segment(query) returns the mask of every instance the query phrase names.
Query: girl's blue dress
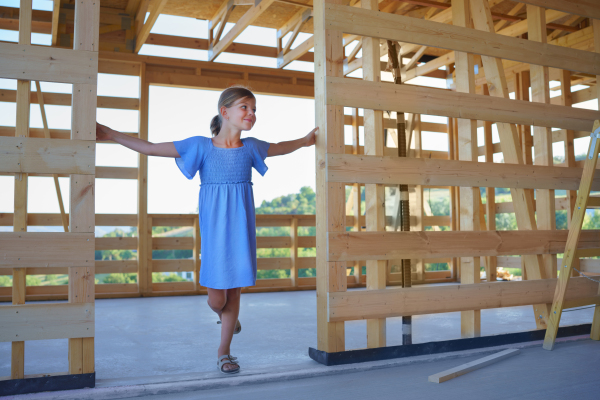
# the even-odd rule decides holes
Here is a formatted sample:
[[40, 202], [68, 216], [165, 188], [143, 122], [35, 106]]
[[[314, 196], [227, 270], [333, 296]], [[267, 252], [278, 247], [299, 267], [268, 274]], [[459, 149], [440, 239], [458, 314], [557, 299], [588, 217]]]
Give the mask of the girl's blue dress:
[[264, 162], [270, 143], [250, 137], [242, 139], [243, 147], [226, 149], [215, 147], [210, 138], [197, 136], [173, 142], [181, 158], [176, 158], [176, 162], [182, 173], [189, 179], [193, 179], [197, 171], [200, 171], [199, 217], [201, 234], [201, 256], [200, 285], [216, 289], [223, 289], [253, 286], [256, 281], [256, 244], [255, 211], [251, 178], [253, 167], [263, 176], [268, 168]]

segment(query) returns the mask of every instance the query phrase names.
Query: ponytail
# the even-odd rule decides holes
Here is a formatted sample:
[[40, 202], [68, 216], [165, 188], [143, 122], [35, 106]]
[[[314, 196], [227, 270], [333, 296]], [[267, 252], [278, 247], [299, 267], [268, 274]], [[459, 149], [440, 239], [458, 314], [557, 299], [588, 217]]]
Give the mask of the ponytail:
[[236, 85], [228, 88], [223, 91], [220, 96], [218, 103], [218, 108], [219, 114], [212, 118], [210, 125], [211, 133], [213, 137], [218, 135], [222, 127], [222, 117], [220, 113], [221, 107], [230, 108], [234, 102], [240, 99], [246, 98], [250, 98], [255, 99], [255, 97], [251, 90], [243, 86]]
[[222, 125], [221, 118], [222, 118], [220, 114], [214, 116], [211, 121], [210, 126], [211, 133], [213, 137], [218, 135], [221, 129]]

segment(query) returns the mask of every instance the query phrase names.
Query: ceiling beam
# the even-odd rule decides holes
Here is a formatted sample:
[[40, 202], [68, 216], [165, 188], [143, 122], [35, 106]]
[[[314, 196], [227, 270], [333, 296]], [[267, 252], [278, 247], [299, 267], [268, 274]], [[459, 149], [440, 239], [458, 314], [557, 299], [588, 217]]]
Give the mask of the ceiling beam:
[[556, 10], [585, 17], [596, 19], [600, 19], [600, 3], [596, 0], [522, 0], [517, 0], [519, 2], [532, 5]]
[[138, 53], [148, 37], [152, 28], [158, 17], [164, 8], [168, 0], [156, 0], [150, 3], [149, 10], [150, 14], [148, 18], [141, 28], [139, 32], [136, 37], [135, 49], [134, 53]]
[[232, 29], [211, 49], [209, 49], [208, 61], [213, 61], [217, 58], [219, 54], [225, 50], [240, 34], [258, 18], [275, 0], [256, 0], [255, 5], [250, 8], [238, 21]]

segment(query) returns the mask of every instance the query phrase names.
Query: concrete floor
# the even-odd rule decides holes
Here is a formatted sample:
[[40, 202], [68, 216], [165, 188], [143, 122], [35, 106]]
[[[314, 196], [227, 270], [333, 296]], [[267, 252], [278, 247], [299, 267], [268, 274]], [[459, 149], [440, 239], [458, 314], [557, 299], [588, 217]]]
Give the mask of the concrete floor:
[[600, 398], [598, 390], [600, 381], [600, 342], [586, 341], [558, 343], [552, 352], [545, 351], [539, 346], [522, 350], [518, 355], [440, 384], [428, 382], [428, 376], [477, 359], [481, 356], [421, 363], [389, 368], [287, 381], [283, 381], [179, 393], [140, 397], [149, 400], [169, 400], [242, 398], [246, 400], [280, 399], [293, 400], [300, 399], [359, 400], [380, 398], [427, 399], [443, 398], [447, 400], [493, 399], [546, 400], [574, 399], [583, 400], [594, 400]]
[[[216, 363], [220, 331], [216, 316], [206, 305], [206, 296], [184, 296], [180, 297], [166, 297], [96, 300], [96, 377], [99, 386], [117, 385], [127, 379], [142, 382], [153, 377], [197, 373], [218, 375]], [[242, 367], [246, 371], [270, 368], [308, 368], [316, 365], [307, 355], [309, 347], [316, 347], [316, 299], [314, 291], [243, 294], [240, 318], [243, 328], [242, 333], [233, 337], [232, 354], [243, 360]], [[67, 340], [27, 341], [25, 351], [25, 375], [68, 371]], [[482, 335], [489, 335], [530, 330], [535, 328], [532, 306], [482, 311]], [[417, 343], [460, 338], [460, 312], [413, 317], [413, 342]], [[346, 324], [346, 349], [366, 348], [366, 321], [353, 321]], [[592, 322], [593, 309], [563, 313], [561, 326]], [[401, 344], [401, 318], [389, 318], [387, 328], [388, 346]], [[10, 376], [10, 343], [0, 343], [0, 376]]]

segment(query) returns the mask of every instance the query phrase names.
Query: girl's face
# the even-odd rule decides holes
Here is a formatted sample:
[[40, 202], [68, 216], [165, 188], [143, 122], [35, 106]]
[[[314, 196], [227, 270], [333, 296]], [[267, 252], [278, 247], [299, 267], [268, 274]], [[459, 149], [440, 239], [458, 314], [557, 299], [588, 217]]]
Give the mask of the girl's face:
[[251, 130], [256, 121], [256, 99], [252, 98], [243, 98], [236, 100], [230, 108], [222, 107], [222, 115], [226, 121], [242, 131], [246, 131]]

